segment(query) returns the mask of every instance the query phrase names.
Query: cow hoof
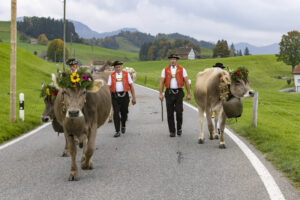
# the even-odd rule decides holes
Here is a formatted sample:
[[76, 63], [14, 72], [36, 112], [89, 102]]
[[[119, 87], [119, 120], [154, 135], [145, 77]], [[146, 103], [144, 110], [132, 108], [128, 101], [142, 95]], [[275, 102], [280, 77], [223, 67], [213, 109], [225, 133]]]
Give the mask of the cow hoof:
[[83, 142], [80, 142], [79, 144], [79, 148], [83, 148]]
[[82, 156], [81, 158], [81, 162], [84, 162], [85, 160], [85, 156]]
[[92, 170], [93, 168], [93, 164], [92, 163], [88, 164], [86, 164], [85, 162], [81, 164], [81, 168], [84, 170]]
[[112, 123], [112, 120], [108, 120], [108, 123]]
[[64, 152], [63, 153], [61, 157], [69, 157], [68, 153]]
[[221, 149], [225, 149], [226, 147], [224, 143], [220, 144], [219, 145], [220, 150]]
[[204, 139], [198, 139], [198, 144], [204, 144]]
[[216, 133], [216, 135], [214, 135], [214, 139], [219, 139], [219, 137]]
[[71, 181], [79, 181], [79, 178], [75, 176], [71, 175], [70, 175], [68, 180]]

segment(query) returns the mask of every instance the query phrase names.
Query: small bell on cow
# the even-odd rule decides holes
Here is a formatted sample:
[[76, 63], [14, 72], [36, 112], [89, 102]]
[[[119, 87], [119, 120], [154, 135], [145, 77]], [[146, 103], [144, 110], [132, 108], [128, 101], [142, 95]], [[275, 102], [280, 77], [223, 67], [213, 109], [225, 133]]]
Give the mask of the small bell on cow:
[[241, 117], [243, 110], [243, 105], [241, 99], [236, 97], [232, 97], [227, 101], [223, 101], [223, 109], [228, 119], [229, 118], [236, 118]]

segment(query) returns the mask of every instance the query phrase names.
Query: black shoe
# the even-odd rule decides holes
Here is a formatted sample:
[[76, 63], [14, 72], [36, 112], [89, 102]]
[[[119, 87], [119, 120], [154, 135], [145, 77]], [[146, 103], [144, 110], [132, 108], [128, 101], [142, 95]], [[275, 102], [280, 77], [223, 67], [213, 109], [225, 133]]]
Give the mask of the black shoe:
[[178, 129], [180, 130], [177, 130], [177, 135], [180, 136], [182, 135], [182, 129]]
[[116, 132], [114, 135], [114, 137], [120, 137], [120, 132]]
[[170, 137], [175, 137], [175, 135], [176, 137], [175, 132], [170, 132]]
[[126, 130], [126, 127], [122, 127], [121, 130], [122, 134], [125, 134]]

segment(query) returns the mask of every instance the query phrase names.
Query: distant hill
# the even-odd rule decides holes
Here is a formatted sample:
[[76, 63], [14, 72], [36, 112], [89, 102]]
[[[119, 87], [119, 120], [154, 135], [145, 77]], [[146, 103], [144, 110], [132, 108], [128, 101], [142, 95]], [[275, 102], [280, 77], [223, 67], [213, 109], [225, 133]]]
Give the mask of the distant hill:
[[248, 47], [250, 54], [255, 55], [261, 55], [274, 54], [278, 54], [280, 50], [279, 44], [277, 43], [272, 44], [270, 45], [264, 46], [260, 46], [260, 47], [252, 45], [248, 43], [236, 43], [238, 44], [234, 44], [236, 50], [242, 50], [243, 54], [246, 47]]
[[81, 37], [86, 39], [97, 38], [95, 39], [104, 38], [110, 36], [114, 36], [119, 34], [120, 32], [125, 31], [133, 32], [137, 32], [138, 30], [134, 28], [123, 28], [115, 31], [109, 32], [100, 33], [95, 31], [91, 29], [86, 25], [80, 22], [73, 20], [69, 20], [74, 23], [75, 29], [75, 30], [78, 34]]
[[158, 33], [156, 37], [157, 39], [164, 38], [169, 39], [175, 41], [173, 40], [181, 39], [190, 41], [199, 46], [206, 48], [213, 49], [215, 45], [216, 44], [214, 44], [210, 42], [202, 41], [204, 40], [199, 41], [196, 39], [189, 36], [184, 35], [177, 33], [165, 34], [159, 33], [159, 35]]

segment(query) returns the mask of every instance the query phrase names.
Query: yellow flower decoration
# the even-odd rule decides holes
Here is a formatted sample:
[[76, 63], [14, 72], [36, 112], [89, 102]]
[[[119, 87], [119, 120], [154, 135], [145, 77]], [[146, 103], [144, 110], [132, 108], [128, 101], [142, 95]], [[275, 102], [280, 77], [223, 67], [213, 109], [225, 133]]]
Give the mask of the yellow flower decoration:
[[50, 91], [48, 87], [46, 90], [46, 94], [50, 96]]
[[79, 74], [78, 74], [75, 72], [71, 74], [70, 77], [71, 81], [74, 83], [76, 83], [80, 81]]

